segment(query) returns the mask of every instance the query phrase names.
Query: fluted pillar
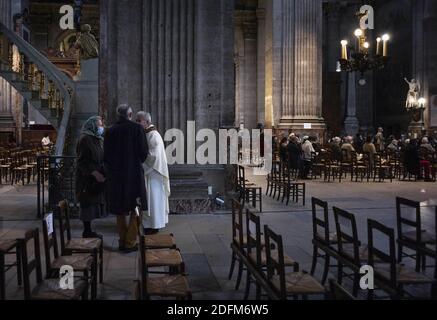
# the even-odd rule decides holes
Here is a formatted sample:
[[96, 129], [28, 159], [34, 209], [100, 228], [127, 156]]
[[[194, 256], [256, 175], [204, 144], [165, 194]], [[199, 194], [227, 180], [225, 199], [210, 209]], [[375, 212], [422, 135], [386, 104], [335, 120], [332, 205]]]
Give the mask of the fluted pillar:
[[[5, 80], [0, 78], [0, 114], [6, 114], [11, 115], [11, 104], [12, 106], [11, 97], [11, 88], [9, 84]], [[12, 18], [11, 9], [11, 0], [0, 0], [0, 21], [8, 27], [12, 28], [12, 23], [11, 16]], [[3, 51], [8, 49], [4, 46]]]
[[[313, 131], [321, 135], [324, 131], [325, 127], [322, 113], [322, 0], [270, 0], [267, 12], [267, 18], [272, 32], [270, 44], [266, 45], [266, 52], [271, 62], [267, 61], [266, 73], [272, 78], [265, 82], [272, 88], [267, 88], [266, 92], [272, 92], [271, 102], [274, 124], [278, 123], [277, 127], [281, 129], [289, 129], [308, 132]], [[308, 128], [312, 129], [304, 129], [306, 123]], [[269, 53], [271, 44], [272, 53]]]

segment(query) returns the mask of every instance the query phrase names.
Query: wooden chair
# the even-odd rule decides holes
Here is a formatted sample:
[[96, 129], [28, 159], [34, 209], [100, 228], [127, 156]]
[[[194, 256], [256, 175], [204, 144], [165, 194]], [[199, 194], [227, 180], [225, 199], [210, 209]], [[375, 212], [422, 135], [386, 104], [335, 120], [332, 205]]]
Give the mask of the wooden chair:
[[[276, 293], [281, 300], [287, 300], [288, 297], [292, 297], [296, 298], [300, 296], [305, 299], [310, 295], [321, 295], [325, 296], [326, 292], [325, 288], [315, 279], [310, 275], [303, 271], [285, 273], [285, 261], [282, 237], [271, 230], [268, 226], [264, 226], [264, 230], [266, 246], [267, 278], [271, 287]], [[275, 247], [275, 252], [270, 248]]]
[[[330, 261], [331, 257], [329, 253], [330, 250], [335, 250], [334, 246], [338, 243], [337, 238], [337, 234], [334, 232], [330, 232], [328, 209], [328, 203], [319, 199], [312, 197], [312, 210], [313, 232], [313, 238], [312, 242], [313, 246], [313, 258], [312, 262], [311, 275], [315, 274], [318, 258], [324, 259], [324, 267], [322, 279], [322, 284], [324, 285], [328, 276], [330, 265], [331, 267]], [[318, 208], [322, 210], [322, 215], [318, 215]], [[318, 252], [322, 250], [322, 253]]]
[[251, 203], [254, 208], [257, 208], [257, 203], [259, 203], [259, 211], [262, 212], [262, 188], [254, 184], [250, 183], [246, 180], [245, 172], [245, 168], [239, 164], [238, 169], [238, 183], [240, 190], [240, 200], [242, 200], [246, 203]]
[[[67, 265], [72, 267], [74, 271], [82, 273], [84, 281], [85, 280], [91, 284], [91, 299], [97, 299], [97, 267], [93, 262], [97, 260], [97, 257], [89, 254], [79, 254], [64, 256], [59, 255], [59, 250], [57, 238], [56, 226], [53, 222], [53, 230], [51, 234], [49, 233], [47, 221], [44, 217], [42, 224], [43, 224], [43, 234], [46, 268], [46, 278], [59, 278], [59, 274], [61, 267]], [[92, 253], [96, 255], [98, 253], [94, 252]], [[52, 252], [53, 254], [53, 260], [52, 257]]]
[[342, 170], [341, 165], [339, 165], [337, 161], [333, 159], [333, 155], [334, 154], [330, 153], [330, 156], [325, 159], [324, 177], [324, 181], [327, 182], [331, 182], [331, 176], [334, 182], [338, 177], [339, 182], [343, 181], [342, 180]]
[[11, 172], [12, 166], [11, 159], [9, 156], [8, 152], [4, 152], [1, 154], [0, 161], [0, 185], [3, 184], [3, 179], [5, 179], [6, 184], [11, 178]]
[[[16, 267], [17, 273], [17, 278], [18, 286], [22, 286], [22, 276], [21, 259], [21, 255], [18, 244], [18, 240], [14, 239], [0, 239], [0, 301], [6, 299], [6, 280], [5, 276], [7, 271], [11, 270], [14, 267]], [[16, 255], [16, 263], [6, 264], [5, 259], [7, 255]]]
[[[414, 259], [416, 263], [416, 271], [419, 272], [421, 268], [421, 264], [425, 269], [426, 265], [426, 255], [421, 255], [421, 248], [427, 245], [432, 245], [436, 243], [435, 235], [433, 235], [422, 229], [420, 203], [415, 201], [397, 197], [396, 200], [397, 225], [398, 237], [397, 241], [398, 245], [398, 261], [401, 262], [404, 257], [406, 257]], [[414, 219], [412, 219], [403, 214], [403, 208], [408, 208], [414, 211]], [[403, 251], [405, 247], [415, 252], [414, 254], [407, 254]], [[410, 229], [409, 231], [405, 231], [405, 227]]]
[[[394, 229], [389, 228], [376, 221], [369, 219], [368, 224], [369, 258], [368, 263], [374, 270], [375, 281], [379, 284], [379, 287], [388, 293], [392, 299], [398, 299], [403, 297], [407, 293], [404, 289], [404, 286], [409, 285], [414, 285], [435, 284], [436, 280], [429, 277], [424, 274], [415, 271], [415, 270], [404, 265], [396, 263], [395, 234]], [[379, 235], [383, 235], [388, 245], [384, 246], [389, 248], [388, 252], [376, 248], [375, 243], [375, 235], [376, 231]], [[369, 290], [369, 299], [373, 299], [374, 290]], [[379, 236], [379, 241], [381, 241]]]
[[178, 274], [161, 276], [149, 276], [148, 268], [149, 270], [148, 256], [147, 256], [150, 251], [145, 245], [146, 239], [144, 235], [141, 235], [139, 241], [139, 252], [140, 260], [139, 258], [140, 278], [140, 298], [143, 300], [147, 300], [153, 297], [175, 298], [179, 300], [192, 300], [192, 295], [186, 276], [182, 274]]
[[149, 249], [175, 249], [177, 248], [175, 240], [173, 234], [157, 234], [153, 235], [145, 235], [145, 246]]
[[353, 164], [353, 160], [354, 156], [356, 159], [356, 152], [353, 152], [348, 150], [342, 149], [342, 159], [340, 165], [340, 170], [342, 174], [344, 174], [345, 179], [347, 177], [347, 173], [349, 172], [351, 176], [351, 181], [353, 181], [353, 171], [354, 167]]
[[[248, 261], [257, 271], [260, 275], [266, 278], [267, 264], [265, 243], [262, 239], [260, 216], [256, 215], [248, 210], [246, 210], [246, 226], [247, 248], [247, 255]], [[248, 268], [246, 282], [245, 301], [249, 297], [251, 282], [256, 282], [256, 299], [261, 300], [261, 285], [252, 279], [250, 272]], [[299, 264], [288, 255], [284, 254], [284, 266], [292, 268], [295, 272], [299, 271]], [[271, 253], [277, 260], [278, 253], [272, 246]]]
[[282, 187], [283, 193], [282, 202], [284, 202], [285, 198], [287, 199], [286, 204], [288, 206], [291, 197], [293, 200], [293, 202], [298, 203], [300, 197], [302, 200], [302, 205], [305, 206], [306, 202], [306, 184], [298, 182], [293, 176], [293, 175], [289, 170], [285, 170], [283, 173], [284, 176], [282, 182], [283, 186]]
[[[368, 257], [368, 246], [359, 242], [357, 227], [355, 217], [354, 215], [344, 210], [334, 207], [334, 215], [336, 227], [339, 259], [338, 264], [338, 282], [342, 284], [343, 275], [353, 280], [353, 294], [356, 298], [359, 288], [360, 275], [359, 270], [361, 266], [367, 263]], [[353, 274], [347, 274], [343, 272], [343, 267], [345, 266], [352, 270]]]
[[346, 290], [346, 289], [341, 286], [338, 282], [333, 279], [329, 279], [330, 291], [331, 299], [336, 300], [350, 301], [357, 300], [351, 295]]
[[232, 251], [231, 264], [228, 278], [231, 280], [234, 272], [235, 264], [238, 260], [239, 265], [236, 286], [236, 290], [238, 290], [240, 286], [242, 276], [244, 269], [243, 263], [238, 256], [237, 251], [246, 255], [247, 239], [244, 234], [243, 219], [243, 206], [237, 200], [233, 199], [232, 202], [232, 240], [231, 247]]
[[[437, 279], [437, 243], [432, 243], [434, 244], [422, 244], [418, 249], [421, 256], [430, 257], [435, 260], [434, 261], [434, 278]], [[435, 233], [433, 234], [437, 235], [437, 205], [435, 208]]]
[[[148, 251], [147, 256], [145, 261], [145, 265], [147, 269], [154, 268], [167, 268], [167, 271], [151, 271], [147, 270], [148, 273], [163, 274], [168, 274], [172, 275], [177, 274], [182, 274], [185, 270], [185, 265], [181, 256], [180, 251], [176, 246], [169, 248], [164, 246], [164, 242], [159, 243], [160, 247], [158, 246], [158, 242], [159, 238], [155, 238], [152, 241], [144, 235], [144, 229], [142, 227], [138, 228], [138, 234], [140, 241], [145, 241], [141, 245]], [[168, 243], [169, 244], [167, 235], [163, 235]], [[141, 226], [141, 220], [137, 224]], [[150, 247], [146, 244], [152, 244], [152, 247]]]
[[312, 152], [311, 155], [311, 160], [312, 164], [311, 169], [311, 175], [312, 179], [317, 179], [318, 177], [322, 178], [325, 166], [324, 160], [325, 161], [324, 155], [325, 157], [325, 153], [320, 153]]
[[[25, 238], [19, 240], [20, 251], [22, 255], [24, 291], [24, 296], [25, 300], [78, 300], [80, 299], [87, 300], [88, 285], [87, 281], [80, 279], [74, 279], [74, 289], [64, 289], [60, 287], [60, 279], [43, 279], [42, 274], [39, 238], [39, 231], [37, 229], [26, 232]], [[36, 278], [36, 286], [31, 290], [30, 279], [30, 275], [35, 271]], [[31, 260], [27, 247], [32, 241], [33, 243], [34, 256]]]
[[370, 158], [370, 154], [369, 153], [365, 153], [364, 152], [362, 160], [358, 160], [356, 153], [353, 157], [353, 176], [355, 176], [355, 182], [358, 182], [358, 179], [360, 179], [362, 183], [365, 177], [367, 178], [367, 182], [369, 182], [370, 178], [371, 164]]
[[374, 164], [373, 162], [374, 170], [374, 183], [378, 178], [380, 183], [381, 182], [385, 181], [387, 175], [391, 183], [393, 180], [393, 174], [392, 167], [389, 161], [386, 161], [382, 155], [380, 154], [375, 154], [374, 157]]
[[95, 266], [99, 266], [99, 282], [103, 284], [103, 240], [99, 238], [72, 238], [71, 231], [69, 213], [69, 205], [67, 200], [64, 200], [59, 203], [59, 215], [58, 215], [60, 230], [61, 254], [63, 256], [67, 255], [80, 254], [89, 254], [96, 258], [94, 262]]
[[267, 175], [266, 182], [267, 182], [266, 195], [272, 196], [273, 191], [276, 187], [276, 184], [278, 180], [278, 176], [280, 172], [281, 161], [272, 161], [272, 167], [271, 172]]

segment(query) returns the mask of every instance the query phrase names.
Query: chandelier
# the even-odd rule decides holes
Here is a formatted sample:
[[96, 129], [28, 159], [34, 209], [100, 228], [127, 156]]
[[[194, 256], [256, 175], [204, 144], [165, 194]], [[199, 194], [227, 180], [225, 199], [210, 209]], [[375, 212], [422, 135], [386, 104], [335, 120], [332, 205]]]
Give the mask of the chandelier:
[[[343, 71], [348, 72], [359, 72], [361, 76], [360, 84], [365, 85], [364, 73], [371, 70], [377, 70], [385, 68], [389, 61], [388, 52], [388, 44], [390, 37], [387, 33], [376, 39], [376, 49], [372, 49], [371, 45], [368, 41], [365, 29], [357, 28], [354, 33], [355, 38], [355, 43], [350, 50], [348, 44], [350, 43], [346, 40], [341, 40], [341, 57], [338, 62], [337, 72]], [[365, 14], [358, 12], [356, 15], [360, 20]]]

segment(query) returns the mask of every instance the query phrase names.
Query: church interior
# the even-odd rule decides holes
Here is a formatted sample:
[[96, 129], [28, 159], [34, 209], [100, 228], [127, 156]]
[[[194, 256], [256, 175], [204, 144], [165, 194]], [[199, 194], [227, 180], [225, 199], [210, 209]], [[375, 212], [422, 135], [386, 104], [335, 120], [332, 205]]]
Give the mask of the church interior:
[[[63, 300], [67, 299], [132, 300], [167, 299], [192, 300], [283, 300], [291, 299], [340, 300], [436, 299], [437, 289], [436, 235], [437, 211], [437, 1], [425, 0], [0, 0], [0, 300]], [[123, 106], [134, 116], [140, 112], [161, 140], [169, 189], [166, 227], [157, 234], [142, 234], [139, 226], [135, 253], [121, 250], [113, 215], [93, 221], [93, 226], [101, 235], [92, 241], [82, 236], [83, 208], [77, 188], [83, 134], [91, 118], [99, 120], [106, 135], [94, 135], [106, 145], [111, 129], [121, 122]], [[81, 274], [82, 286], [58, 291], [44, 282], [59, 282], [64, 266], [81, 265], [73, 271]], [[237, 133], [236, 163], [218, 161], [222, 151], [218, 137], [223, 132]], [[28, 257], [35, 255], [37, 280], [29, 282]], [[376, 276], [362, 286], [362, 266], [368, 266]], [[243, 145], [244, 133], [259, 133], [262, 140]], [[137, 212], [138, 224], [153, 216], [153, 209]], [[172, 156], [171, 145], [187, 150], [180, 156]], [[75, 256], [78, 252], [90, 255], [85, 266]], [[26, 242], [40, 242], [40, 250], [26, 248]], [[148, 203], [153, 188], [146, 176]], [[68, 248], [68, 243], [77, 238], [80, 248]], [[199, 153], [215, 161], [198, 162]], [[232, 142], [226, 138], [225, 148], [232, 154]], [[29, 286], [41, 289], [31, 294]], [[201, 147], [208, 141], [212, 148]], [[201, 136], [206, 129], [212, 134]]]

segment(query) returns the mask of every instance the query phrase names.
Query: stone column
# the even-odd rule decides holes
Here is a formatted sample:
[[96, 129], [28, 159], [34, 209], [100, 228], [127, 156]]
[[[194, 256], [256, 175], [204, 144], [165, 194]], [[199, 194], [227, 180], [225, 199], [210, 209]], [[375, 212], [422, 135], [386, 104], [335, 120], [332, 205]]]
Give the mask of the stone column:
[[[413, 4], [413, 76], [420, 82], [422, 91], [419, 95], [427, 100], [426, 108], [424, 115], [425, 128], [432, 134], [437, 130], [437, 112], [432, 107], [437, 99], [437, 78], [436, 74], [437, 70], [435, 63], [437, 55], [437, 46], [434, 41], [437, 25], [437, 2], [428, 0], [416, 0]], [[413, 122], [411, 126], [412, 131], [418, 132], [421, 128]]]
[[[267, 73], [271, 79], [266, 81], [269, 87], [265, 90], [272, 93], [271, 105], [273, 106], [274, 122], [278, 122], [279, 129], [291, 129], [297, 132], [313, 132], [322, 135], [326, 129], [322, 115], [322, 0], [296, 0], [292, 1], [270, 0], [267, 14], [268, 24], [271, 24], [271, 39], [267, 45], [266, 59], [271, 59], [271, 62], [267, 61]], [[306, 123], [312, 129], [304, 129]], [[272, 55], [268, 52], [272, 48]]]
[[346, 134], [353, 136], [358, 133], [359, 127], [359, 122], [356, 116], [357, 108], [357, 97], [356, 82], [357, 84], [356, 77], [356, 73], [348, 73], [347, 76], [348, 80], [347, 91], [347, 111], [346, 118], [344, 124]]
[[247, 10], [240, 10], [235, 12], [235, 45], [236, 67], [236, 84], [237, 98], [236, 102], [237, 124], [243, 123], [247, 129], [252, 129], [256, 128], [258, 117], [258, 99], [258, 81], [254, 81], [257, 77], [257, 61], [259, 61], [259, 57], [257, 57], [257, 28], [255, 11]]
[[257, 17], [257, 76], [257, 122], [265, 124], [266, 123], [265, 104], [265, 45], [265, 8], [260, 6], [261, 1], [259, 1], [259, 8], [256, 13]]
[[[11, 97], [11, 88], [9, 84], [4, 79], [0, 78], [0, 113], [2, 117], [11, 116], [11, 104], [12, 106]], [[0, 0], [0, 21], [5, 25], [12, 29], [12, 25], [11, 2], [10, 0]], [[4, 45], [3, 50], [5, 51], [8, 49]]]
[[326, 21], [326, 30], [324, 30], [326, 37], [326, 47], [325, 66], [325, 70], [331, 72], [336, 72], [337, 67], [337, 63], [339, 59], [340, 55], [340, 41], [343, 39], [340, 39], [340, 14], [342, 13], [341, 6], [340, 2], [331, 2], [327, 4]]

